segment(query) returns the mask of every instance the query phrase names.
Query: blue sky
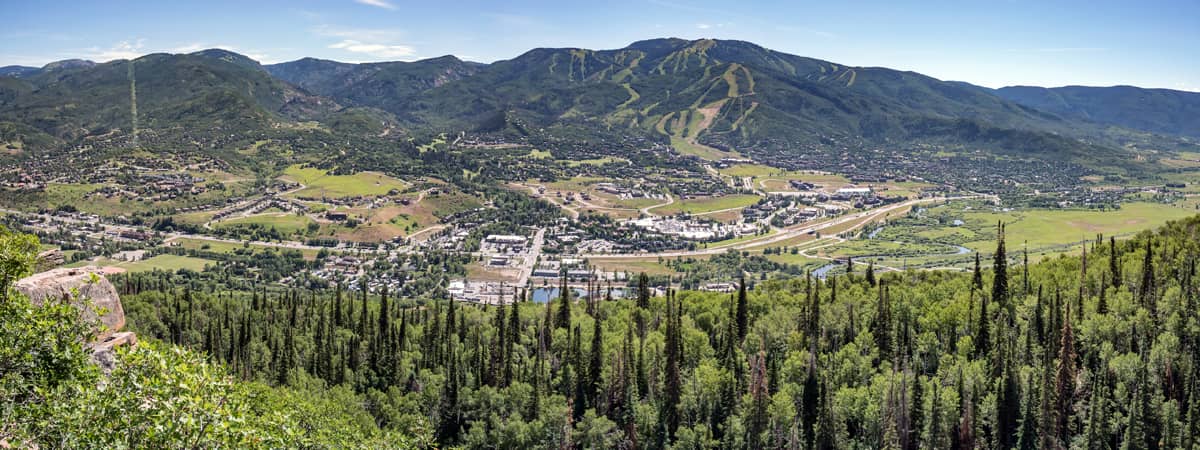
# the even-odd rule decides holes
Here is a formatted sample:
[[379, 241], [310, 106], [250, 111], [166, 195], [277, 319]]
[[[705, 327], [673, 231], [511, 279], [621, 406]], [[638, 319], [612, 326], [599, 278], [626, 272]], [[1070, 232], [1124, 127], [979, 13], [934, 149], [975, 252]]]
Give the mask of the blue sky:
[[1049, 0], [811, 1], [807, 0], [739, 1], [635, 0], [565, 1], [522, 0], [494, 1], [311, 0], [109, 1], [0, 0], [0, 64], [40, 65], [59, 59], [80, 58], [104, 61], [155, 52], [185, 52], [214, 47], [228, 48], [269, 64], [309, 56], [352, 62], [419, 59], [450, 54], [482, 63], [511, 58], [533, 47], [619, 48], [637, 40], [659, 37], [742, 39], [781, 51], [857, 66], [879, 66], [916, 71], [943, 79], [965, 81], [991, 87], [1020, 84], [1049, 86], [1122, 84], [1200, 91], [1200, 0]]

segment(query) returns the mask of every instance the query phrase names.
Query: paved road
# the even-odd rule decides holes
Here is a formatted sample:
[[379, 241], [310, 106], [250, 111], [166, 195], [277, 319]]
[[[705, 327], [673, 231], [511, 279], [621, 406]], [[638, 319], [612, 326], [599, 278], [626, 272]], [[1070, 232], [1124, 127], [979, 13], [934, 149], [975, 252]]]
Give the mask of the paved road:
[[522, 287], [528, 285], [529, 280], [536, 265], [544, 243], [545, 228], [540, 228], [534, 237], [528, 255], [517, 282], [517, 286]]
[[[689, 251], [677, 251], [656, 253], [634, 254], [584, 254], [579, 256], [583, 258], [598, 260], [609, 259], [642, 259], [655, 260], [660, 257], [684, 257], [720, 254], [732, 249], [743, 249], [768, 245], [788, 240], [811, 233], [853, 222], [858, 222], [843, 231], [852, 231], [878, 219], [891, 212], [918, 204], [979, 197], [971, 195], [969, 196], [943, 197], [916, 199], [910, 200], [832, 219], [828, 221], [816, 224], [803, 224], [784, 229], [779, 233], [759, 238], [721, 246]], [[826, 239], [831, 237], [822, 237]]]

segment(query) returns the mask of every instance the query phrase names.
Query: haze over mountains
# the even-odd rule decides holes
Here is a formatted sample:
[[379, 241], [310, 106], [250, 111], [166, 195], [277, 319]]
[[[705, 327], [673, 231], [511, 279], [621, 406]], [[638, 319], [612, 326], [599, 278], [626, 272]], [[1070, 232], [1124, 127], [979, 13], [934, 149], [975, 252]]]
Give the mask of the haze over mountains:
[[[511, 59], [490, 64], [471, 63], [449, 56], [418, 61], [353, 64], [309, 58], [265, 66], [243, 55], [215, 49], [188, 54], [153, 54], [136, 59], [135, 68], [140, 128], [167, 134], [181, 129], [239, 131], [279, 128], [281, 124], [321, 123], [332, 133], [384, 133], [384, 129], [495, 133], [521, 136], [536, 131], [587, 140], [615, 133], [636, 134], [664, 142], [691, 142], [739, 152], [790, 151], [801, 148], [925, 144], [969, 146], [1025, 157], [1064, 159], [1083, 164], [1107, 165], [1124, 157], [1121, 148], [1130, 135], [1170, 143], [1200, 136], [1200, 93], [1124, 87], [1005, 88], [997, 90], [884, 68], [855, 67], [773, 51], [744, 41], [652, 39], [614, 50], [537, 48]], [[35, 68], [15, 66], [0, 68], [0, 135], [34, 148], [77, 143], [85, 137], [130, 130], [129, 60], [96, 63], [72, 60]]]

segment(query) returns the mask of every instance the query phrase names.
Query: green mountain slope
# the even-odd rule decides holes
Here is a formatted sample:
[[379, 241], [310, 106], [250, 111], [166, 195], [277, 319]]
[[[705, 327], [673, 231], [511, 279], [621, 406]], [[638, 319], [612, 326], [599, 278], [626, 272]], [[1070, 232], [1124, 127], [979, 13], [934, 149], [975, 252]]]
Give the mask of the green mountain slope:
[[266, 70], [274, 76], [316, 94], [336, 98], [347, 104], [373, 107], [399, 114], [405, 111], [405, 100], [419, 93], [474, 74], [482, 65], [461, 61], [451, 55], [414, 62], [394, 62], [359, 64], [350, 64], [311, 58], [266, 66]]
[[860, 68], [781, 53], [742, 41], [658, 39], [638, 42], [619, 50], [535, 49], [513, 59], [488, 65], [475, 75], [395, 101], [408, 106], [397, 114], [412, 124], [449, 128], [468, 128], [492, 119], [501, 111], [515, 112], [542, 126], [581, 122], [600, 127], [669, 136], [678, 147], [700, 143], [727, 150], [772, 150], [823, 145], [830, 140], [862, 139], [869, 145], [921, 142], [975, 146], [1035, 156], [1086, 162], [1093, 154], [1120, 159], [1118, 149], [1080, 143], [1056, 133], [1074, 137], [1073, 122], [1008, 101], [984, 89], [963, 83], [945, 82], [915, 73], [879, 68]]
[[[315, 118], [334, 109], [336, 103], [313, 96], [272, 77], [254, 61], [235, 53], [219, 50], [210, 50], [187, 55], [151, 54], [134, 60], [132, 75], [136, 79], [137, 109], [140, 127], [143, 131], [160, 132], [211, 130], [234, 133], [242, 133], [269, 128], [276, 122]], [[128, 133], [132, 126], [130, 60], [120, 60], [99, 64], [73, 64], [50, 66], [35, 75], [20, 79], [0, 78], [0, 122], [20, 123], [62, 143], [74, 142], [85, 136], [104, 135], [112, 131]]]

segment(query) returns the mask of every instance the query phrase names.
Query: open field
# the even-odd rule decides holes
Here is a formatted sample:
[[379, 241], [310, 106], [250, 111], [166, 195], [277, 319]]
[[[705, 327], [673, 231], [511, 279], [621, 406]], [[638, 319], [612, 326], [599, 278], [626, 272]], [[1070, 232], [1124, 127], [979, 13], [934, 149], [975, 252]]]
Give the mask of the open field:
[[295, 194], [300, 197], [311, 198], [333, 197], [335, 198], [344, 197], [384, 195], [394, 190], [402, 190], [408, 186], [407, 182], [376, 172], [362, 172], [351, 175], [329, 175], [325, 170], [314, 168], [305, 168], [294, 164], [286, 169], [282, 178], [301, 183], [306, 187]]
[[761, 197], [753, 195], [737, 194], [718, 197], [708, 197], [692, 199], [678, 199], [672, 204], [651, 209], [650, 212], [663, 215], [671, 215], [679, 213], [700, 214], [734, 208], [743, 208], [757, 202]]
[[654, 260], [638, 259], [622, 259], [614, 258], [612, 259], [599, 259], [591, 262], [594, 266], [604, 271], [617, 272], [625, 271], [634, 274], [644, 272], [648, 275], [669, 275], [677, 273], [670, 268]]
[[483, 204], [477, 197], [457, 191], [442, 191], [437, 194], [425, 193], [418, 202], [414, 195], [409, 205], [395, 204], [377, 208], [339, 208], [338, 211], [343, 211], [362, 222], [356, 227], [350, 228], [340, 223], [324, 223], [320, 234], [328, 235], [332, 232], [334, 236], [340, 239], [359, 242], [378, 242], [411, 235], [429, 227], [439, 224], [442, 217], [479, 207]]
[[767, 259], [778, 263], [795, 265], [812, 268], [827, 264], [828, 261], [816, 258], [811, 258], [800, 254], [783, 253], [781, 254], [777, 254], [763, 255]]
[[[199, 250], [220, 253], [230, 254], [247, 249], [257, 252], [262, 251], [279, 251], [280, 247], [210, 240], [202, 239], [178, 238], [169, 243], [185, 249]], [[306, 260], [314, 260], [319, 250], [301, 249], [300, 250]]]
[[68, 267], [78, 267], [90, 265], [105, 267], [115, 267], [124, 269], [130, 272], [150, 271], [156, 269], [172, 272], [181, 269], [200, 271], [207, 265], [215, 262], [207, 259], [184, 256], [172, 255], [159, 255], [141, 261], [129, 262], [104, 258], [94, 261], [82, 261], [68, 265]]
[[566, 162], [567, 166], [572, 167], [576, 167], [584, 165], [590, 165], [599, 166], [610, 163], [616, 163], [621, 162], [628, 163], [629, 161], [623, 158], [609, 156], [607, 157], [583, 160], [571, 160]]
[[[1166, 222], [1197, 214], [1196, 210], [1177, 205], [1143, 202], [1126, 203], [1120, 210], [1061, 210], [1041, 209], [1019, 210], [997, 210], [985, 204], [976, 202], [952, 202], [904, 215], [896, 215], [871, 238], [862, 237], [815, 251], [817, 255], [840, 258], [869, 256], [880, 264], [895, 267], [964, 267], [973, 261], [973, 252], [988, 254], [995, 250], [996, 223], [1005, 222], [1009, 252], [1014, 254], [1026, 246], [1032, 259], [1076, 250], [1079, 241], [1094, 239], [1097, 234], [1120, 237], [1159, 226]], [[876, 226], [868, 226], [864, 231], [873, 231]]]
[[714, 148], [691, 142], [690, 140], [681, 137], [671, 136], [670, 139], [671, 143], [671, 147], [678, 151], [680, 154], [696, 156], [703, 159], [710, 160], [718, 160], [724, 158], [741, 156], [733, 152], [723, 152]]
[[299, 232], [304, 232], [309, 224], [314, 222], [307, 217], [290, 213], [278, 212], [274, 213], [258, 214], [252, 216], [240, 217], [224, 220], [213, 225], [217, 228], [224, 228], [238, 226], [248, 226], [257, 225], [263, 228], [268, 229], [274, 228], [281, 233], [289, 235]]

